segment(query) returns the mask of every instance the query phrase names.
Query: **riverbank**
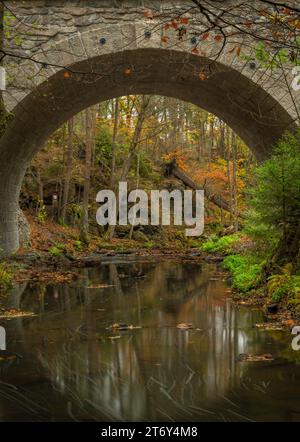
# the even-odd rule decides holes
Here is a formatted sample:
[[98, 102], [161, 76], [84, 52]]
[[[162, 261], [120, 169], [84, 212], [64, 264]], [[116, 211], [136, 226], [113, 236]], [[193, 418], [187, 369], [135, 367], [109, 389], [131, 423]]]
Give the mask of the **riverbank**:
[[[300, 302], [292, 302], [288, 295], [274, 301], [274, 294], [270, 293], [267, 278], [261, 278], [262, 265], [256, 258], [252, 258], [253, 244], [249, 238], [242, 234], [225, 235], [221, 237], [215, 236], [208, 239], [191, 240], [178, 232], [170, 230], [164, 237], [158, 235], [148, 236], [138, 231], [133, 239], [123, 238], [118, 237], [109, 242], [96, 235], [91, 235], [88, 245], [81, 241], [78, 229], [59, 225], [48, 220], [41, 224], [36, 221], [34, 217], [27, 214], [30, 226], [31, 236], [31, 243], [29, 248], [22, 248], [12, 257], [0, 263], [0, 296], [4, 297], [17, 285], [28, 282], [32, 283], [55, 284], [68, 284], [81, 278], [82, 273], [79, 269], [95, 267], [110, 260], [113, 262], [123, 260], [129, 261], [144, 260], [165, 260], [177, 262], [202, 262], [206, 261], [220, 263], [232, 288], [231, 298], [234, 303], [251, 308], [260, 308], [264, 313], [267, 321], [274, 321], [288, 327], [300, 320]], [[277, 284], [281, 288], [281, 281], [279, 276]]]
[[[232, 301], [239, 305], [251, 308], [260, 308], [264, 313], [266, 320], [265, 328], [274, 328], [274, 322], [276, 326], [293, 327], [300, 319], [300, 276], [292, 272], [292, 265], [288, 265], [274, 269], [274, 273], [271, 276], [265, 269], [269, 269], [268, 256], [267, 252], [261, 253], [257, 248], [257, 246], [246, 234], [240, 233], [239, 234], [229, 235], [225, 237], [213, 237], [203, 243], [202, 250], [206, 252], [217, 259], [222, 262], [222, 266], [228, 273], [232, 289]], [[267, 324], [268, 321], [272, 321], [272, 324]]]
[[[24, 284], [11, 296], [10, 305], [24, 310], [15, 317], [12, 310], [10, 317], [1, 318], [1, 325], [5, 328], [8, 340], [5, 356], [0, 362], [2, 386], [1, 403], [2, 420], [72, 420], [74, 415], [77, 421], [105, 420], [108, 409], [110, 419], [160, 420], [166, 413], [171, 420], [233, 420], [265, 419], [267, 409], [269, 419], [280, 418], [285, 419], [299, 396], [298, 353], [291, 348], [292, 336], [287, 330], [265, 331], [258, 328], [265, 320], [262, 312], [256, 309], [241, 307], [230, 301], [226, 275], [217, 265], [201, 261], [181, 263], [168, 260], [145, 262], [145, 258], [130, 262], [120, 255], [94, 268], [77, 269], [85, 274], [85, 279], [66, 284]], [[119, 407], [116, 397], [122, 401], [123, 407]], [[25, 398], [23, 402], [19, 400], [21, 392]], [[29, 399], [34, 406], [26, 407]]]

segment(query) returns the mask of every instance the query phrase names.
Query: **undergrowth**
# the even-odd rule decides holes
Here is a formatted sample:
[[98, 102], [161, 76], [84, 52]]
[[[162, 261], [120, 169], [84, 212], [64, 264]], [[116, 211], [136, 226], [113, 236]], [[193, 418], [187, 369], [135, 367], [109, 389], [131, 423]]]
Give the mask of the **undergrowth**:
[[234, 288], [241, 292], [245, 293], [254, 288], [258, 286], [261, 281], [262, 270], [264, 262], [258, 258], [254, 256], [250, 255], [239, 255], [230, 255], [225, 258], [223, 262], [223, 265], [225, 269], [229, 270], [232, 276], [232, 284]]
[[210, 253], [216, 253], [227, 254], [232, 252], [233, 251], [233, 247], [237, 245], [240, 241], [240, 235], [237, 233], [234, 234], [221, 237], [215, 236], [214, 236], [204, 242], [201, 247], [202, 251]]

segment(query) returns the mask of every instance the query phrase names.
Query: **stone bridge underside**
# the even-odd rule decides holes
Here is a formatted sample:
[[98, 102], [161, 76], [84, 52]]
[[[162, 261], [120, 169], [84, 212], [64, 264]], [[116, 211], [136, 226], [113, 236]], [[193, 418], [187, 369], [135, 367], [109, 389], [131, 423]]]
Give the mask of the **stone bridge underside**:
[[[290, 81], [289, 72], [269, 72], [252, 62], [246, 61], [233, 49], [238, 43], [228, 41], [220, 56], [216, 57], [222, 44], [215, 41], [194, 41], [193, 35], [202, 29], [196, 16], [183, 12], [191, 7], [191, 2], [187, 0], [177, 1], [79, 1], [42, 1], [6, 2], [21, 20], [17, 30], [24, 37], [6, 41], [7, 52], [18, 56], [7, 56], [5, 60], [9, 82], [4, 98], [7, 108], [12, 111], [14, 117], [0, 142], [0, 248], [7, 256], [19, 248], [17, 214], [20, 188], [27, 167], [34, 156], [50, 135], [69, 118], [89, 106], [114, 97], [130, 94], [152, 94], [168, 96], [191, 102], [223, 119], [246, 143], [253, 151], [259, 160], [264, 160], [270, 153], [274, 144], [286, 129], [294, 127], [298, 111], [295, 105], [296, 101], [288, 87]], [[180, 42], [173, 29], [165, 30], [160, 18], [150, 20], [142, 14], [146, 7], [153, 7], [153, 3], [165, 18], [180, 13], [189, 18], [186, 37]], [[239, 43], [250, 56], [256, 43], [243, 40]]]

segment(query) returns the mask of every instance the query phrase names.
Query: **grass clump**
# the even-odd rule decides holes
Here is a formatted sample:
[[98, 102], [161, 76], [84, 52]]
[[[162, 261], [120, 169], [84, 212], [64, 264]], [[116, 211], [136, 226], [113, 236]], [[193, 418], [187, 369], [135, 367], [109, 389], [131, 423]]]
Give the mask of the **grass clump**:
[[233, 287], [241, 292], [245, 293], [254, 288], [260, 283], [263, 265], [263, 262], [258, 260], [258, 258], [252, 256], [236, 255], [229, 255], [224, 259], [223, 264], [224, 268], [230, 271], [233, 281]]
[[210, 253], [218, 253], [225, 254], [232, 253], [233, 249], [233, 247], [239, 243], [240, 239], [240, 235], [236, 233], [234, 234], [221, 237], [214, 236], [204, 242], [201, 247], [202, 251]]

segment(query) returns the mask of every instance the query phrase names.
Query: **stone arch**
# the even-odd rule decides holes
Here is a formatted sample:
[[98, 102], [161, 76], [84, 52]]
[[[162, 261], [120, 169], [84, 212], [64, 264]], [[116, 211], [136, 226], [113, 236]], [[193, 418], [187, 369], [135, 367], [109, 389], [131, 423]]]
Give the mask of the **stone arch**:
[[[64, 62], [65, 69], [48, 65], [42, 75], [37, 75], [31, 91], [25, 88], [26, 92], [13, 109], [14, 118], [0, 141], [1, 162], [0, 169], [0, 247], [6, 256], [18, 249], [17, 215], [19, 192], [26, 168], [35, 154], [55, 129], [76, 113], [98, 102], [119, 96], [130, 94], [152, 94], [168, 96], [191, 102], [223, 119], [246, 143], [253, 151], [259, 160], [265, 159], [271, 151], [273, 145], [286, 129], [294, 127], [294, 116], [271, 93], [269, 79], [257, 82], [249, 72], [238, 68], [240, 62], [232, 63], [216, 61], [210, 58], [192, 54], [182, 49], [162, 49], [160, 39], [155, 47], [155, 39], [150, 44], [137, 46], [135, 37], [133, 49], [111, 51], [108, 49], [99, 55], [99, 49], [92, 51], [100, 34], [93, 31], [85, 35], [85, 52], [80, 54], [72, 64], [66, 55]], [[54, 65], [54, 57], [61, 53], [69, 53], [61, 47], [71, 42], [65, 40], [47, 53], [47, 61]], [[28, 69], [28, 63], [24, 63], [23, 70]], [[116, 31], [120, 37], [120, 26]], [[201, 77], [200, 73], [205, 73], [205, 79]], [[80, 36], [81, 44], [84, 36]]]

